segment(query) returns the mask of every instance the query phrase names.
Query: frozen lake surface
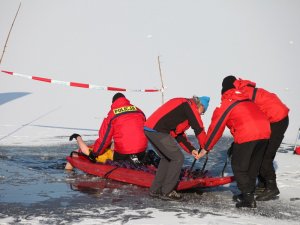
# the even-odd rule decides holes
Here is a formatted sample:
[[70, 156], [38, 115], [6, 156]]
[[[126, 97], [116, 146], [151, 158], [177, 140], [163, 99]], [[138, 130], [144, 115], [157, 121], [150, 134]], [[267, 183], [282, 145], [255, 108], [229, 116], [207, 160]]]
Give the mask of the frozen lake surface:
[[[232, 195], [238, 192], [235, 182], [229, 185], [214, 188], [196, 189], [184, 193], [184, 200], [180, 202], [168, 202], [150, 198], [148, 194], [148, 189], [100, 178], [85, 174], [77, 170], [70, 172], [64, 170], [65, 158], [76, 146], [72, 142], [55, 146], [33, 146], [29, 147], [19, 146], [0, 146], [0, 224], [171, 224], [209, 224], [263, 224], [271, 222], [275, 224], [299, 224], [300, 212], [300, 195], [299, 191], [288, 196], [284, 196], [276, 200], [267, 202], [259, 202], [257, 209], [252, 210], [246, 209], [236, 209], [235, 204], [232, 200]], [[220, 175], [226, 159], [226, 150], [230, 144], [230, 139], [223, 138], [211, 153], [206, 167], [213, 175]], [[279, 185], [283, 195], [285, 187], [283, 182], [288, 182], [291, 178], [300, 180], [300, 174], [291, 170], [292, 175], [279, 177]], [[299, 157], [291, 154], [291, 146], [285, 146], [280, 151], [279, 156], [288, 155], [292, 157]], [[186, 157], [185, 166], [191, 165], [193, 160], [191, 157]], [[232, 174], [230, 162], [225, 171], [228, 174]], [[196, 168], [201, 168], [204, 160], [200, 160], [196, 165]]]

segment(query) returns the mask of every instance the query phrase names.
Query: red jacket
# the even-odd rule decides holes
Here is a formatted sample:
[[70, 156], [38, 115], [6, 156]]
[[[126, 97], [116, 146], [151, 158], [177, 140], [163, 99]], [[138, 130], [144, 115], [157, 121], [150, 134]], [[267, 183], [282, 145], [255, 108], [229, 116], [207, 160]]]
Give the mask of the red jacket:
[[263, 139], [269, 139], [271, 131], [270, 128], [270, 124], [267, 118], [259, 109], [257, 105], [256, 105], [248, 99], [248, 96], [235, 89], [230, 89], [222, 95], [221, 105], [215, 109], [212, 118], [211, 123], [207, 132], [207, 137], [205, 145], [205, 149], [209, 151], [213, 148], [222, 135], [226, 125], [229, 129], [234, 138], [234, 142], [239, 144], [252, 141]]
[[180, 98], [173, 98], [164, 104], [160, 107], [149, 117], [145, 123], [145, 126], [159, 132], [168, 133], [176, 139], [176, 140], [185, 151], [189, 153], [196, 148], [189, 142], [186, 136], [185, 131], [191, 127], [192, 127], [197, 138], [200, 146], [203, 147], [206, 135], [202, 121], [196, 105], [192, 99]]
[[128, 99], [121, 97], [116, 100], [111, 106], [111, 110], [109, 112], [107, 116], [104, 120], [99, 130], [99, 138], [95, 141], [94, 145], [93, 150], [97, 155], [101, 155], [107, 147], [108, 148], [112, 141], [113, 138], [114, 142], [114, 151], [115, 151], [121, 154], [134, 154], [142, 152], [146, 150], [148, 142], [143, 129], [145, 120], [145, 116], [143, 112], [138, 108], [130, 103]]
[[239, 79], [234, 82], [234, 86], [238, 89], [245, 93], [248, 97], [250, 99], [259, 107], [261, 111], [265, 113], [265, 114], [268, 118], [271, 124], [272, 123], [277, 122], [283, 119], [288, 116], [289, 110], [289, 108], [280, 100], [276, 94], [272, 93], [269, 92], [261, 88], [255, 88], [256, 85], [253, 81]]

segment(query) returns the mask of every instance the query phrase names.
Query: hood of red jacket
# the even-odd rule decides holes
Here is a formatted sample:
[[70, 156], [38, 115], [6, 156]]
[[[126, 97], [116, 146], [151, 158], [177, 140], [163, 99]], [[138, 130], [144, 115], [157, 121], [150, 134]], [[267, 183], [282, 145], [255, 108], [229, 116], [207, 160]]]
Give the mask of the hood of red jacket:
[[254, 88], [256, 87], [256, 83], [249, 80], [243, 80], [239, 78], [240, 79], [235, 80], [233, 84], [234, 84], [234, 85], [237, 89], [241, 89], [247, 86], [249, 87], [249, 86]]
[[237, 89], [230, 89], [224, 93], [221, 98], [223, 102], [225, 100], [233, 101], [249, 99], [247, 95]]

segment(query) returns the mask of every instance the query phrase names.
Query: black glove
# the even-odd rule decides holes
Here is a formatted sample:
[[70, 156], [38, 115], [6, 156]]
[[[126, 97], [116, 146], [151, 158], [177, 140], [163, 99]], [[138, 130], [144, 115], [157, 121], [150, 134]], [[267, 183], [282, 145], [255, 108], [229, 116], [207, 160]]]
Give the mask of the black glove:
[[93, 152], [89, 152], [91, 153], [88, 155], [88, 157], [92, 162], [96, 162], [96, 156]]
[[75, 133], [73, 134], [69, 137], [69, 141], [72, 141], [73, 139], [73, 137], [76, 141], [78, 137], [81, 137], [79, 134]]

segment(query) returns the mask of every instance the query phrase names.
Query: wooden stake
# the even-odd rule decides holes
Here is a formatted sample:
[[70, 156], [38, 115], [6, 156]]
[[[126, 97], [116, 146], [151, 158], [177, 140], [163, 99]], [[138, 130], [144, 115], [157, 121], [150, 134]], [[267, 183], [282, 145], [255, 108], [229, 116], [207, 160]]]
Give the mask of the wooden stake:
[[162, 74], [160, 62], [160, 58], [158, 55], [158, 62], [159, 70], [161, 81], [161, 88], [162, 100], [162, 104], [164, 104], [164, 87], [165, 89], [164, 84]]
[[10, 34], [14, 25], [16, 19], [20, 9], [21, 5], [21, 0], [17, 11], [12, 24], [9, 31], [5, 44], [3, 50], [0, 60], [0, 66], [2, 62], [2, 60], [5, 52], [5, 48], [6, 49]]

